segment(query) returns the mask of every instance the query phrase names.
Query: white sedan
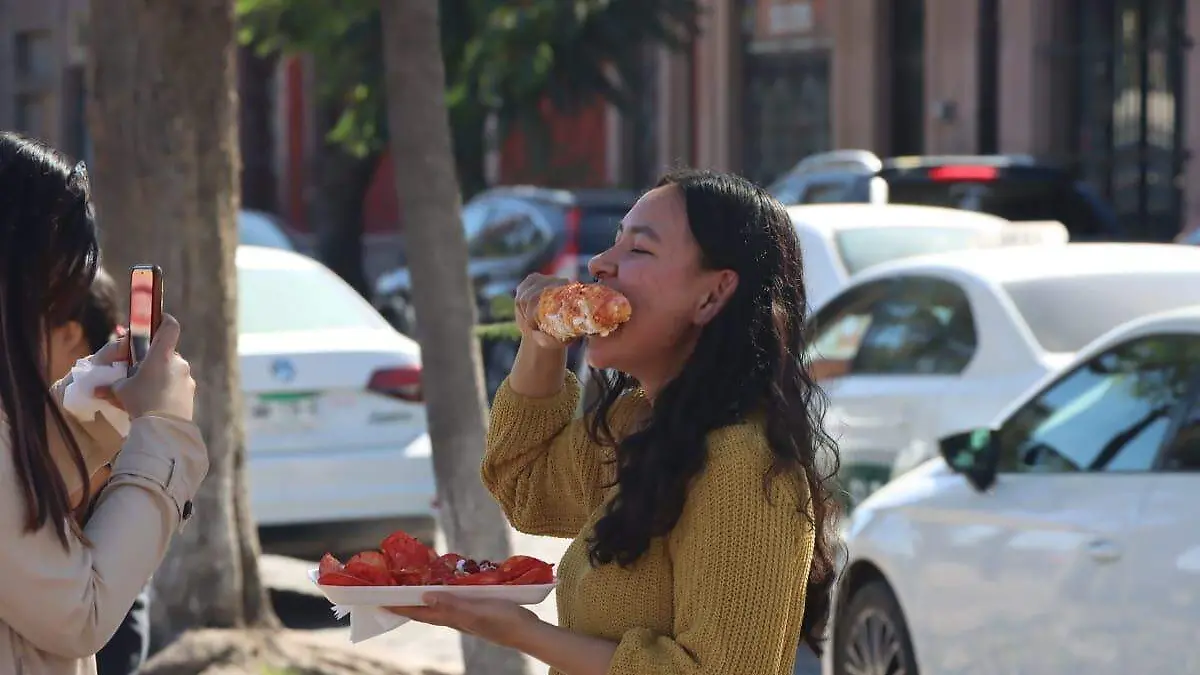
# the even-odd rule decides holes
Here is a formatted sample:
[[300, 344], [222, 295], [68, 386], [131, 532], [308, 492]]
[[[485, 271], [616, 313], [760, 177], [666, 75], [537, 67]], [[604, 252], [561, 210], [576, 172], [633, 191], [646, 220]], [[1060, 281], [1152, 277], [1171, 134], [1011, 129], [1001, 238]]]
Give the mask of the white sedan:
[[839, 441], [842, 463], [840, 477], [854, 504], [894, 477], [936, 454], [936, 441], [949, 430], [987, 424], [1001, 408], [1042, 377], [1067, 363], [1077, 350], [1114, 327], [1145, 314], [1200, 303], [1200, 249], [1168, 244], [1072, 244], [1057, 246], [1010, 247], [961, 251], [892, 262], [864, 271], [814, 316], [810, 356], [814, 374], [831, 400], [825, 427]]
[[238, 343], [245, 412], [251, 509], [266, 539], [306, 539], [309, 543], [348, 546], [359, 536], [369, 542], [380, 531], [401, 528], [431, 540], [434, 530], [435, 488], [421, 381], [422, 374], [419, 345], [390, 326], [369, 303], [331, 271], [313, 259], [280, 249], [239, 245], [237, 258], [239, 304]]
[[941, 440], [941, 455], [879, 490], [856, 509], [847, 526], [849, 561], [837, 591], [830, 653], [822, 666], [826, 675], [920, 675], [1200, 673], [1200, 395], [1200, 305], [1142, 318], [1119, 327], [1085, 348], [1065, 369], [1044, 379], [978, 429], [954, 433]]
[[1014, 223], [992, 215], [956, 209], [920, 205], [823, 204], [788, 207], [788, 212], [797, 233], [802, 252], [806, 293], [810, 310], [818, 309], [844, 286], [851, 277], [879, 264], [914, 256], [962, 250], [1022, 244], [1065, 244], [1069, 238], [1066, 228], [1058, 222]]

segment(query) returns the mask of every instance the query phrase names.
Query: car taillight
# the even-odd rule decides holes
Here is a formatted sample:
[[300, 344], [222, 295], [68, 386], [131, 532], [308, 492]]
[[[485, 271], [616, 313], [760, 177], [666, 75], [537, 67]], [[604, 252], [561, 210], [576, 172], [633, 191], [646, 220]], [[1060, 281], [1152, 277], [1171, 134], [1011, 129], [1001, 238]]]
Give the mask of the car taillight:
[[582, 210], [578, 207], [569, 209], [565, 217], [564, 230], [564, 244], [551, 261], [538, 272], [551, 276], [566, 278], [573, 281], [578, 279], [579, 234], [582, 218]]
[[937, 181], [988, 181], [995, 180], [999, 173], [997, 167], [983, 166], [942, 166], [929, 169], [928, 174], [930, 180]]
[[422, 372], [420, 366], [403, 366], [399, 367], [376, 370], [371, 376], [367, 386], [367, 390], [383, 395], [412, 402], [423, 402], [423, 392], [421, 382]]

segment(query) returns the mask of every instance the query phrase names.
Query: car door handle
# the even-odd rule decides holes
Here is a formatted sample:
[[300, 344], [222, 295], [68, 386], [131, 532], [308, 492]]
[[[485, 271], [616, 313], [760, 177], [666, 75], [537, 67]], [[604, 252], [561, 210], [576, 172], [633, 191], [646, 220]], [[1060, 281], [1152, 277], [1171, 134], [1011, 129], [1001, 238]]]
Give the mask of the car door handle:
[[1115, 543], [1109, 540], [1103, 539], [1097, 539], [1089, 542], [1086, 546], [1088, 555], [1094, 560], [1101, 563], [1109, 563], [1118, 560], [1121, 556], [1122, 552], [1119, 546]]

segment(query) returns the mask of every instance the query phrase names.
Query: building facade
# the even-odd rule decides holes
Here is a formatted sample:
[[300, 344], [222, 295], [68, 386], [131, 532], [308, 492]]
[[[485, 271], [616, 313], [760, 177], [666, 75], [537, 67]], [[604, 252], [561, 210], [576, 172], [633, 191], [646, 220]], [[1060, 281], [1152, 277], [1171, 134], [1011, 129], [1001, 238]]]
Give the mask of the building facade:
[[[646, 50], [646, 86], [635, 114], [623, 115], [600, 102], [573, 116], [554, 115], [555, 176], [578, 175], [583, 183], [644, 186], [664, 169], [681, 164], [735, 170], [765, 184], [808, 154], [839, 148], [864, 148], [880, 154], [1025, 153], [1064, 163], [1113, 205], [1137, 237], [1168, 240], [1182, 225], [1200, 222], [1200, 166], [1188, 159], [1200, 143], [1200, 51], [1190, 48], [1193, 36], [1200, 35], [1200, 0], [703, 0], [702, 32], [689, 51]], [[84, 58], [87, 0], [0, 0], [0, 128], [16, 128], [44, 137], [77, 156], [88, 157]], [[269, 169], [276, 209], [303, 227], [311, 194], [307, 168], [320, 141], [313, 113], [311, 68], [293, 58], [275, 65], [268, 91], [243, 91], [243, 100], [273, 107], [252, 129], [256, 156], [244, 158], [262, 186]], [[497, 183], [534, 180], [523, 145], [511, 138], [497, 143], [492, 175]], [[387, 168], [382, 166], [375, 195], [367, 205], [368, 231], [396, 227]]]
[[695, 129], [694, 134], [659, 139], [660, 165], [680, 161], [738, 171], [764, 183], [809, 153], [836, 148], [864, 148], [882, 155], [926, 154], [1023, 153], [1065, 164], [1112, 204], [1138, 238], [1167, 240], [1185, 224], [1200, 221], [1200, 168], [1187, 159], [1200, 145], [1200, 52], [1189, 47], [1200, 30], [1200, 0], [708, 0], [705, 30], [691, 55], [661, 55], [673, 80], [659, 89], [674, 92], [692, 86], [691, 107], [665, 95], [660, 104], [660, 126]]
[[87, 0], [54, 0], [42, 2], [26, 2], [19, 0], [0, 0], [0, 129], [16, 129], [53, 142], [77, 157], [87, 157], [90, 151], [86, 129], [85, 49]]

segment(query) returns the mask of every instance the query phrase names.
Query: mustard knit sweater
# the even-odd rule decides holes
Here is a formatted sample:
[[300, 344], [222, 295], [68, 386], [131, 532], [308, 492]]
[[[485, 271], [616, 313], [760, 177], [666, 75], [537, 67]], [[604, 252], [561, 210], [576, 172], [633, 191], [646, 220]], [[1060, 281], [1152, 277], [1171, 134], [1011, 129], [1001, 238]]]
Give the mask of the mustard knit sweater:
[[[555, 396], [538, 399], [520, 396], [505, 381], [493, 401], [482, 478], [516, 529], [529, 534], [573, 538], [558, 567], [557, 605], [561, 627], [620, 643], [608, 673], [612, 675], [791, 675], [798, 646], [814, 540], [814, 529], [798, 511], [809, 495], [802, 480], [772, 479], [772, 499], [768, 503], [762, 481], [772, 459], [761, 423], [745, 422], [709, 434], [707, 468], [693, 482], [679, 523], [668, 535], [653, 542], [648, 552], [629, 569], [610, 564], [593, 568], [588, 559], [587, 540], [612, 490], [601, 487], [611, 482], [612, 466], [603, 463], [613, 452], [589, 442], [584, 421], [575, 416], [580, 384], [567, 372], [563, 389]], [[629, 431], [649, 410], [645, 397], [631, 394], [615, 405], [609, 421], [615, 434]]]

